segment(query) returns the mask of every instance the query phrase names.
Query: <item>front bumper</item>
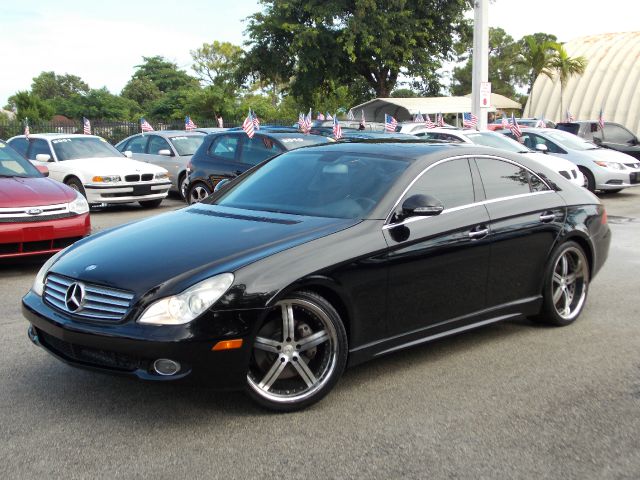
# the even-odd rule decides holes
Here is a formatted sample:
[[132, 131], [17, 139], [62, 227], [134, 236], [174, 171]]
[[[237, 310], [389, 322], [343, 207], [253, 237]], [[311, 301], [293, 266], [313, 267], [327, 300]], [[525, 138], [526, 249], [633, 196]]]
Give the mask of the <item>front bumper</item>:
[[[29, 334], [31, 340], [57, 358], [72, 366], [101, 372], [131, 376], [147, 380], [166, 381], [192, 377], [221, 389], [239, 389], [244, 388], [254, 335], [253, 328], [263, 310], [217, 312], [190, 324], [179, 326], [164, 326], [142, 325], [132, 321], [114, 324], [80, 322], [72, 319], [42, 301], [41, 297], [30, 292], [22, 299], [22, 313], [30, 323]], [[153, 362], [158, 359], [168, 359], [178, 362], [182, 366], [176, 374], [169, 376], [160, 375], [153, 370]], [[243, 338], [243, 347], [231, 350], [213, 351], [213, 346], [219, 341], [232, 338]]]
[[127, 203], [160, 199], [166, 197], [171, 186], [171, 181], [164, 181], [162, 182], [144, 182], [122, 185], [88, 184], [84, 185], [86, 195], [88, 203], [92, 204], [99, 203], [107, 203], [111, 204], [122, 203]]
[[[640, 187], [640, 171], [624, 172], [611, 172], [610, 170], [606, 170], [606, 174], [598, 171], [598, 175], [596, 178], [596, 189], [601, 190], [609, 190], [636, 187]], [[603, 167], [601, 170], [605, 170]]]
[[64, 248], [90, 233], [91, 227], [89, 213], [62, 218], [30, 222], [0, 223], [0, 258], [18, 257], [32, 255], [40, 255], [54, 253]]

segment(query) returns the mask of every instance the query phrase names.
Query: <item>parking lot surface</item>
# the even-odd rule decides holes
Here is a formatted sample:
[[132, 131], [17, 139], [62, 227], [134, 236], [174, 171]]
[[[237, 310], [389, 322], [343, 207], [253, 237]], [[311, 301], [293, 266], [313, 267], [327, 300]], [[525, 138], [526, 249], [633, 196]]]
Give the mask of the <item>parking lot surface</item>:
[[[280, 415], [260, 410], [240, 392], [216, 392], [204, 386], [166, 383], [150, 383], [82, 371], [66, 366], [29, 342], [20, 309], [20, 297], [27, 292], [43, 259], [0, 263], [0, 478], [298, 478], [487, 478], [640, 479], [640, 265], [640, 188], [600, 197], [607, 207], [613, 238], [608, 262], [592, 283], [587, 306], [577, 323], [567, 328], [542, 327], [526, 321], [502, 323], [397, 353], [349, 370], [329, 397], [304, 412]], [[184, 206], [178, 200], [166, 200], [159, 209], [148, 210], [126, 205], [92, 212], [93, 232]], [[189, 249], [189, 235], [175, 250]]]

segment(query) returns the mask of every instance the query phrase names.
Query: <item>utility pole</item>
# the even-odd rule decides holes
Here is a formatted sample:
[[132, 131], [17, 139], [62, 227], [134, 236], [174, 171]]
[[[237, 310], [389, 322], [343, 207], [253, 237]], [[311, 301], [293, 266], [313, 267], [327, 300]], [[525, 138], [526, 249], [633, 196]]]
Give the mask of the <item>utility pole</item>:
[[478, 117], [478, 129], [483, 130], [487, 128], [487, 116], [490, 105], [490, 96], [487, 101], [487, 86], [490, 95], [490, 87], [488, 83], [488, 0], [474, 0], [474, 24], [472, 78], [472, 113]]

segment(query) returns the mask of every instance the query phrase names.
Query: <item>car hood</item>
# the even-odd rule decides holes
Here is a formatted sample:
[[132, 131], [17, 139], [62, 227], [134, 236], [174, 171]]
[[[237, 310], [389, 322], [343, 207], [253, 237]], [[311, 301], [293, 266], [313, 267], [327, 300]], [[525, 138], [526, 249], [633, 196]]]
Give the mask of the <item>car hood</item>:
[[597, 149], [581, 151], [580, 153], [586, 157], [592, 160], [612, 162], [625, 163], [635, 163], [637, 160], [633, 157], [629, 155], [615, 150], [604, 148], [599, 148]]
[[197, 204], [180, 210], [116, 228], [78, 242], [54, 264], [51, 271], [79, 280], [131, 291], [140, 296], [158, 287], [153, 293], [162, 296], [177, 293], [202, 280], [218, 273], [233, 272], [241, 267], [278, 252], [333, 233], [356, 224], [359, 220], [296, 216]]
[[0, 178], [0, 208], [13, 207], [21, 207], [40, 206], [67, 203], [75, 199], [76, 195], [74, 191], [63, 184], [47, 178], [41, 177], [24, 178], [16, 177], [9, 178]]
[[147, 163], [123, 157], [105, 157], [103, 158], [84, 158], [71, 160], [67, 160], [57, 163], [58, 166], [63, 168], [68, 171], [81, 171], [98, 175], [124, 175], [140, 173], [159, 173], [167, 171], [163, 168]]
[[528, 153], [527, 152], [526, 156], [535, 160], [544, 165], [557, 171], [565, 170], [568, 171], [577, 169], [576, 164], [562, 158], [554, 156], [549, 154], [545, 154], [536, 152]]

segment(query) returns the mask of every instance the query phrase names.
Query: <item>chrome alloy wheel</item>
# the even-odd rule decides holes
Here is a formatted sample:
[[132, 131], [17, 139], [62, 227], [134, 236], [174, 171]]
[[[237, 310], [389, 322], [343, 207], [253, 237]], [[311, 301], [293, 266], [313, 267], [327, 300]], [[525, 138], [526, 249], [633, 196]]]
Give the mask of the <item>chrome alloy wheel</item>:
[[552, 303], [557, 314], [564, 320], [573, 320], [580, 312], [586, 299], [589, 274], [587, 259], [581, 249], [574, 247], [569, 247], [558, 257], [553, 268], [552, 285]]
[[198, 203], [205, 199], [210, 193], [207, 187], [201, 184], [198, 184], [189, 190], [189, 204]]
[[338, 337], [333, 323], [325, 311], [313, 302], [304, 299], [292, 298], [278, 302], [257, 335], [254, 345], [250, 366], [247, 377], [248, 385], [257, 395], [265, 400], [278, 404], [294, 404], [303, 402], [316, 394], [329, 382], [336, 367], [338, 359]]

